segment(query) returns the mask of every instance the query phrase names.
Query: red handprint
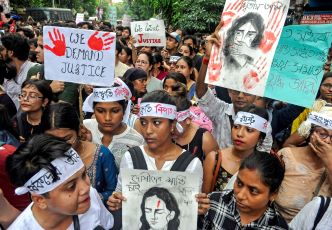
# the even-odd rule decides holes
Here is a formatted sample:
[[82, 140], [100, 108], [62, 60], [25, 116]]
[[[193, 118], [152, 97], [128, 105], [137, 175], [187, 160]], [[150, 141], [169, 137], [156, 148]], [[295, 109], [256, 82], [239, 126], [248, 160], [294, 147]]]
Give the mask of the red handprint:
[[224, 22], [224, 26], [226, 26], [232, 22], [234, 18], [241, 9], [243, 4], [244, 0], [238, 0], [233, 3], [234, 4], [229, 4], [224, 10], [221, 16], [221, 20]]
[[53, 28], [54, 38], [49, 30], [48, 35], [54, 46], [52, 49], [47, 43], [44, 47], [45, 49], [49, 50], [57, 56], [64, 56], [66, 51], [66, 43], [65, 39], [64, 34], [60, 34], [60, 33], [59, 29]]
[[264, 53], [266, 53], [270, 51], [280, 34], [282, 30], [283, 26], [279, 26], [280, 24], [283, 20], [284, 12], [286, 8], [286, 6], [282, 7], [284, 8], [281, 7], [277, 9], [274, 7], [270, 10], [268, 23], [265, 30], [263, 39], [262, 40], [259, 47], [262, 51]]
[[222, 63], [219, 55], [221, 51], [221, 46], [218, 47], [216, 46], [213, 47], [213, 51], [211, 54], [210, 60], [208, 68], [208, 74], [209, 80], [210, 82], [214, 82], [218, 81], [220, 77], [220, 73], [222, 68]]
[[267, 58], [264, 58], [260, 57], [256, 63], [254, 67], [255, 70], [250, 70], [250, 72], [245, 76], [243, 80], [243, 84], [245, 89], [248, 90], [255, 88], [262, 78], [265, 77], [265, 76], [267, 72], [265, 69], [265, 68], [267, 65]]
[[88, 45], [90, 48], [90, 49], [98, 51], [104, 50], [108, 50], [112, 47], [109, 46], [113, 43], [114, 40], [114, 37], [112, 36], [108, 36], [111, 34], [108, 32], [104, 34], [100, 37], [97, 37], [99, 31], [95, 31], [95, 33], [90, 37], [88, 41]]

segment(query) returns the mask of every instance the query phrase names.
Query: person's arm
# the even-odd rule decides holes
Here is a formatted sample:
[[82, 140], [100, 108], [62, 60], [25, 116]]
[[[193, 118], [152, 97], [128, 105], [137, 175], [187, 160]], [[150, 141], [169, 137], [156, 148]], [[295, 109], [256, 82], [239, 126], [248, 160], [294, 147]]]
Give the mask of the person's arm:
[[[101, 146], [101, 149], [100, 149], [102, 153], [100, 169], [103, 177], [102, 179], [101, 188], [104, 191], [100, 192], [98, 191], [101, 195], [105, 204], [108, 199], [109, 196], [111, 196], [116, 187], [117, 181], [117, 168], [115, 162], [114, 156], [113, 155], [107, 147]], [[99, 187], [98, 185], [95, 187]]]
[[213, 151], [209, 153], [208, 153], [205, 158], [203, 164], [203, 179], [202, 192], [204, 193], [208, 193], [212, 192], [211, 189], [211, 184], [213, 179], [213, 175], [216, 163], [216, 153], [217, 152]]
[[7, 199], [5, 198], [2, 190], [0, 188], [0, 223], [5, 229], [9, 227], [14, 220], [18, 217], [21, 212], [9, 203]]
[[202, 148], [205, 156], [207, 156], [207, 154], [213, 151], [215, 151], [219, 149], [219, 147], [217, 142], [213, 136], [210, 132], [206, 131], [203, 135]]
[[215, 30], [215, 31], [212, 35], [207, 38], [206, 51], [204, 55], [201, 67], [199, 71], [199, 72], [196, 85], [196, 94], [198, 98], [201, 98], [206, 92], [208, 87], [206, 83], [205, 85], [205, 78], [207, 70], [208, 65], [205, 60], [209, 60], [211, 51], [213, 44], [220, 45], [220, 39], [218, 33], [220, 30], [223, 24], [221, 21]]

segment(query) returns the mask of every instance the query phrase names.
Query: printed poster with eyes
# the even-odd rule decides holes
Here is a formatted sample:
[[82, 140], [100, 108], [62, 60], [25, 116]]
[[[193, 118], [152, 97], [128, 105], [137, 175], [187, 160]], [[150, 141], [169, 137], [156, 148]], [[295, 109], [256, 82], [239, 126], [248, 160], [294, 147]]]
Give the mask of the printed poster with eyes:
[[122, 183], [122, 194], [128, 200], [122, 203], [122, 224], [123, 230], [129, 230], [136, 229], [145, 230], [170, 229], [174, 230], [181, 229], [196, 229], [198, 205], [194, 196], [199, 193], [199, 179], [197, 175], [184, 172], [164, 171], [142, 170], [135, 170], [127, 169], [121, 171]]
[[78, 29], [62, 27], [44, 26], [43, 31], [44, 60], [45, 70], [45, 78], [51, 80], [57, 80], [61, 81], [95, 85], [100, 86], [111, 86], [114, 80], [115, 62], [115, 49], [116, 33], [88, 30]]

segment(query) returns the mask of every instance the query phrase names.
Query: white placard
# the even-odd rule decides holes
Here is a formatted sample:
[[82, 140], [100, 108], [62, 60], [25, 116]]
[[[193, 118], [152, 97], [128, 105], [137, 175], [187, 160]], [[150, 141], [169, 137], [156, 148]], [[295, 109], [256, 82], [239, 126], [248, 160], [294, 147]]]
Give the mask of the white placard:
[[134, 37], [136, 41], [135, 46], [149, 46], [162, 47], [166, 46], [166, 38], [164, 21], [162, 20], [151, 20], [147, 21], [139, 21], [131, 22], [131, 33], [133, 37]]
[[263, 96], [272, 61], [288, 11], [289, 5], [289, 0], [257, 0], [253, 1], [249, 0], [227, 0], [222, 15], [223, 26], [219, 32], [221, 43], [221, 47], [214, 46], [211, 52], [210, 60], [207, 72], [206, 83], [220, 86], [256, 95]]
[[199, 193], [199, 180], [196, 175], [184, 172], [164, 171], [142, 170], [137, 170], [125, 169], [121, 171], [122, 183], [122, 192], [127, 201], [122, 203], [122, 224], [123, 230], [142, 229], [190, 229], [195, 230], [197, 225], [197, 214], [198, 204], [194, 196]]
[[77, 24], [84, 21], [84, 14], [82, 13], [77, 13], [76, 16], [76, 24]]
[[114, 80], [115, 60], [115, 50], [116, 34], [114, 33], [98, 31], [59, 27], [45, 26], [43, 29], [43, 37], [45, 61], [45, 78], [51, 80], [58, 80], [62, 81], [101, 86], [111, 86]]

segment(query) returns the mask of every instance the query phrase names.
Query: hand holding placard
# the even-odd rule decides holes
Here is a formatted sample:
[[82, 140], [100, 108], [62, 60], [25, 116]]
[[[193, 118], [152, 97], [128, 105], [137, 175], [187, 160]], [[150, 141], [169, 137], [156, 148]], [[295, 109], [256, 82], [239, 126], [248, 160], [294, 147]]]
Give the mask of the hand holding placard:
[[106, 33], [101, 37], [97, 37], [97, 36], [99, 32], [98, 31], [94, 31], [96, 32], [92, 34], [88, 41], [88, 46], [93, 50], [99, 51], [104, 50], [110, 50], [112, 44], [114, 40], [114, 37], [111, 36], [110, 33]]
[[[57, 56], [64, 56], [66, 51], [66, 43], [65, 39], [64, 34], [60, 34], [60, 31], [57, 29], [55, 28], [53, 29], [54, 37], [52, 36], [51, 32], [48, 32], [48, 35], [54, 46], [52, 49], [49, 45], [45, 45], [44, 48], [51, 51], [51, 52]], [[55, 40], [54, 38], [55, 36]]]

